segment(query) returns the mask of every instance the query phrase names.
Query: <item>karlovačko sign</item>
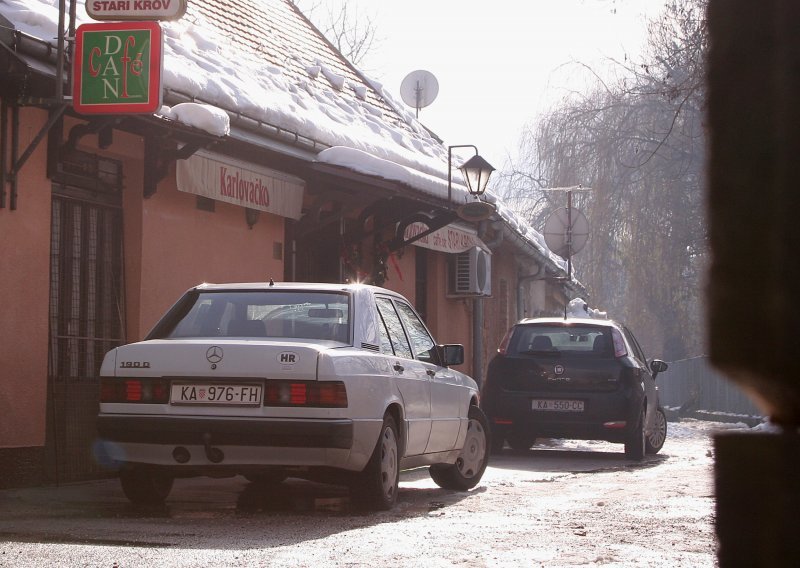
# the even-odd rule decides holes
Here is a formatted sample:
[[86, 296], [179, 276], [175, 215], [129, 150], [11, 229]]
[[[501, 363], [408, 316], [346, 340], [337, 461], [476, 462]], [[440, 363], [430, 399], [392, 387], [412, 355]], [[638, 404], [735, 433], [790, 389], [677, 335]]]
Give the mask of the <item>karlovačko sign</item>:
[[209, 151], [200, 150], [187, 159], [176, 161], [176, 181], [178, 190], [248, 208], [254, 209], [297, 220], [301, 217], [304, 188], [304, 181], [294, 176], [259, 165], [216, 154]]
[[163, 34], [158, 22], [144, 21], [140, 22], [115, 22], [82, 24], [76, 31], [73, 83], [73, 105], [76, 111], [83, 114], [104, 114], [155, 113], [162, 105], [161, 79], [163, 64]]
[[168, 20], [179, 19], [185, 14], [187, 6], [186, 0], [86, 0], [85, 5], [87, 13], [90, 17], [96, 20]]

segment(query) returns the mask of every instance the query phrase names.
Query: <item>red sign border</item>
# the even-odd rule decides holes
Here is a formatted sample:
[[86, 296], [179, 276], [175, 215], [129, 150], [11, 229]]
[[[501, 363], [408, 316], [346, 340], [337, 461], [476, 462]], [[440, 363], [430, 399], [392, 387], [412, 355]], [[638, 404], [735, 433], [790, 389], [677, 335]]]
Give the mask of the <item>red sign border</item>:
[[[163, 33], [160, 24], [156, 21], [118, 22], [86, 23], [79, 26], [76, 31], [75, 43], [73, 77], [73, 109], [80, 114], [153, 114], [162, 107], [163, 39]], [[147, 103], [119, 103], [97, 104], [82, 104], [80, 96], [83, 83], [83, 37], [85, 32], [119, 31], [136, 31], [147, 30], [151, 32], [150, 64], [151, 72]]]
[[112, 12], [96, 12], [91, 6], [91, 0], [86, 0], [85, 7], [88, 16], [95, 20], [134, 20], [138, 21], [149, 20], [168, 21], [180, 19], [185, 15], [187, 8], [188, 0], [176, 0], [178, 3], [178, 11], [171, 14], [157, 14], [152, 11], [148, 14], [146, 10], [142, 10], [138, 13], [134, 10], [123, 10]]

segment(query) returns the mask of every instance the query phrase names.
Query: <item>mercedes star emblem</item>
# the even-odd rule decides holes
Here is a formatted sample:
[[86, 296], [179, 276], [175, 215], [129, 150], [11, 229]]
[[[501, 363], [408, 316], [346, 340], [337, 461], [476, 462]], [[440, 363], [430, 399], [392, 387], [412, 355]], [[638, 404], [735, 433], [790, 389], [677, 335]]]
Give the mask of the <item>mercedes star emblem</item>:
[[221, 347], [217, 346], [213, 346], [208, 349], [206, 353], [206, 357], [209, 362], [213, 364], [219, 363], [223, 358], [223, 351]]

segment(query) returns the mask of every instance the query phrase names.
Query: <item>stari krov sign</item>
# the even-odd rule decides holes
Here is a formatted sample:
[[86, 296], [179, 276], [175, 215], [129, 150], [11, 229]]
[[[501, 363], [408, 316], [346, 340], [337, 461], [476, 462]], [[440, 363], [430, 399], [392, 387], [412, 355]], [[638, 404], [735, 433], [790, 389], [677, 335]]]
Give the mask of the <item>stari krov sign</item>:
[[85, 5], [87, 13], [91, 18], [98, 20], [165, 20], [178, 19], [185, 14], [187, 4], [186, 0], [86, 0]]
[[85, 114], [153, 113], [160, 108], [162, 99], [161, 78], [163, 63], [163, 35], [158, 22], [142, 21], [138, 22], [115, 22], [83, 24], [76, 31], [73, 84], [73, 104], [76, 111]]

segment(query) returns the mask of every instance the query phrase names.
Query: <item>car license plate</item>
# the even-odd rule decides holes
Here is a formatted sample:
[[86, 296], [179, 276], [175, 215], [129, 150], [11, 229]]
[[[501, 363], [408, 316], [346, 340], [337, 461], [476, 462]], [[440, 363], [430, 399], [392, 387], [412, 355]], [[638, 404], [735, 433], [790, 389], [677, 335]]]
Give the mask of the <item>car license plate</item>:
[[576, 400], [535, 399], [534, 399], [532, 401], [532, 410], [537, 411], [549, 411], [572, 412], [584, 412], [584, 401]]
[[171, 385], [171, 405], [192, 405], [197, 404], [241, 406], [261, 406], [263, 385], [259, 384], [234, 384], [194, 383], [188, 384], [179, 383]]

